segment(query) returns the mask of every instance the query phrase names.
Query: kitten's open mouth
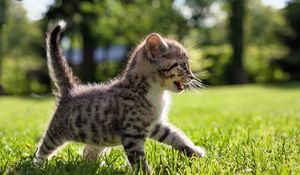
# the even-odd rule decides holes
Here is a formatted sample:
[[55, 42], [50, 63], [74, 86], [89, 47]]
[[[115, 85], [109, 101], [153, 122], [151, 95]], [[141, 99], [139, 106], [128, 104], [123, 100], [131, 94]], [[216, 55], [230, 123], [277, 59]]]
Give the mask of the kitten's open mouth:
[[173, 82], [179, 91], [180, 90], [184, 90], [184, 86], [181, 82], [177, 81], [173, 81]]

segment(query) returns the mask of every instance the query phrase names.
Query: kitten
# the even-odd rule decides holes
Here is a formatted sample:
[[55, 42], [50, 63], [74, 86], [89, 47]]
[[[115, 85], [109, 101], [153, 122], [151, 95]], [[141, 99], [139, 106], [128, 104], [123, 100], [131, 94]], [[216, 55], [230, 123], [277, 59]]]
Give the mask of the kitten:
[[118, 77], [105, 84], [83, 85], [74, 77], [70, 68], [67, 64], [63, 55], [62, 50], [59, 45], [61, 32], [64, 27], [64, 22], [59, 22], [47, 35], [47, 40], [46, 38], [48, 66], [51, 77], [55, 84], [58, 96], [58, 101], [57, 106], [46, 132], [37, 151], [35, 162], [39, 162], [48, 158], [49, 155], [60, 146], [69, 141], [81, 142], [86, 144], [83, 153], [84, 158], [88, 160], [96, 159], [99, 154], [106, 147], [110, 146], [123, 145], [126, 154], [129, 162], [132, 167], [140, 168], [140, 162], [143, 170], [149, 172], [149, 169], [145, 159], [144, 144], [147, 137], [169, 145], [176, 149], [184, 152], [189, 156], [195, 155], [202, 157], [206, 154], [202, 148], [194, 145], [191, 140], [178, 129], [167, 122], [166, 120], [168, 100], [166, 91], [180, 93], [186, 88], [191, 86], [198, 87], [201, 85], [199, 80], [193, 75], [189, 67], [187, 53], [183, 46], [176, 41], [163, 38], [158, 33], [152, 33], [143, 41], [139, 44], [133, 52], [123, 73]]

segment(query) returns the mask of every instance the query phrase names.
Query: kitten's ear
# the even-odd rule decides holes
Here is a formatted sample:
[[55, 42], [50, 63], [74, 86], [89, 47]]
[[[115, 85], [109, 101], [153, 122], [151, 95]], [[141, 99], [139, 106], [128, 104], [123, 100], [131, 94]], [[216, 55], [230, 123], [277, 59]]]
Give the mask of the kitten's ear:
[[156, 58], [167, 50], [168, 46], [166, 42], [162, 39], [160, 35], [156, 33], [152, 33], [147, 37], [145, 45], [148, 57], [152, 58], [152, 59]]

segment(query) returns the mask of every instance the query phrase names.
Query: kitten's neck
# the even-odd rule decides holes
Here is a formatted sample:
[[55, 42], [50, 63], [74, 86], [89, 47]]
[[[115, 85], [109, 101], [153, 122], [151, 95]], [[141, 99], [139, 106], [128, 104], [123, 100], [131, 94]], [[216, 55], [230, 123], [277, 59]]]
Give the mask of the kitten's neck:
[[122, 76], [123, 81], [127, 81], [135, 88], [147, 88], [148, 91], [153, 91], [157, 93], [155, 94], [159, 94], [163, 95], [164, 90], [160, 83], [158, 81], [157, 73], [156, 71], [148, 60], [147, 60], [145, 55], [143, 51], [143, 45], [141, 45], [137, 47], [137, 48], [133, 53]]
[[161, 97], [165, 91], [162, 86], [153, 79], [149, 74], [145, 74], [133, 71], [129, 73], [128, 73], [122, 77], [121, 81], [122, 82], [120, 83], [125, 85], [134, 92], [138, 93], [141, 95], [147, 95], [156, 96], [157, 98], [161, 98]]

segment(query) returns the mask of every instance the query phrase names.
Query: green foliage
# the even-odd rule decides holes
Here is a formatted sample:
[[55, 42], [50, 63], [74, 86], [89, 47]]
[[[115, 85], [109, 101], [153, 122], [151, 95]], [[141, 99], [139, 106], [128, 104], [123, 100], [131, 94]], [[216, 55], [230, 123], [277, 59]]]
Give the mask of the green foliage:
[[1, 70], [0, 83], [3, 87], [6, 94], [19, 94], [40, 93], [44, 93], [48, 90], [46, 85], [43, 85], [27, 73], [33, 70], [39, 70], [44, 69], [45, 63], [40, 57], [40, 49], [43, 45], [43, 38], [38, 23], [34, 23], [30, 22], [26, 19], [26, 14], [20, 3], [15, 1], [9, 2], [7, 13], [7, 17], [4, 25], [1, 31], [1, 49], [2, 53], [1, 58], [2, 64], [0, 68]]
[[121, 70], [121, 65], [119, 61], [114, 61], [108, 60], [103, 62], [97, 65], [96, 75], [97, 81], [106, 81], [110, 79], [115, 77]]
[[283, 15], [282, 10], [277, 10], [271, 7], [262, 5], [261, 1], [259, 0], [252, 0], [248, 2], [248, 10], [246, 20], [246, 25], [245, 29], [246, 34], [245, 38], [247, 43], [251, 45], [280, 45], [280, 41], [278, 37], [278, 35], [281, 29], [286, 28], [286, 22], [284, 19]]
[[280, 58], [286, 54], [287, 50], [283, 48], [280, 46], [275, 45], [271, 46], [272, 45], [266, 46], [268, 45], [262, 46], [257, 46], [253, 45], [255, 46], [248, 46], [247, 51], [245, 59], [245, 66], [251, 80], [250, 81], [257, 83], [272, 83], [277, 82], [288, 81], [289, 79], [289, 75], [283, 71], [277, 66], [272, 64], [272, 62], [276, 61], [276, 59]]
[[18, 95], [28, 94], [33, 93], [39, 93], [37, 94], [49, 92], [49, 90], [47, 85], [40, 84], [36, 79], [29, 74], [30, 69], [31, 70], [41, 70], [40, 66], [42, 65], [41, 60], [40, 62], [36, 61], [36, 58], [28, 57], [16, 58], [10, 57], [6, 57], [3, 61], [4, 65], [2, 71], [1, 83], [5, 89], [5, 93], [9, 94]]
[[[3, 46], [5, 42], [4, 41], [3, 27], [6, 21], [9, 1], [7, 0], [3, 0], [1, 1], [0, 2], [0, 77], [1, 79], [2, 71], [2, 62], [4, 55], [4, 46]], [[0, 96], [3, 92], [3, 88], [1, 84], [0, 85]]]
[[208, 67], [207, 65], [208, 76], [209, 74], [208, 80], [207, 80], [209, 84], [214, 84], [212, 85], [220, 84], [224, 84], [228, 83], [228, 80], [226, 80], [224, 75], [226, 70], [226, 66], [228, 63], [231, 56], [231, 50], [229, 46], [227, 45], [224, 45], [220, 46], [210, 46], [204, 47], [201, 49], [203, 57], [203, 59], [209, 62], [210, 63]]
[[6, 91], [6, 93], [16, 94], [20, 94], [29, 93], [30, 87], [29, 89], [29, 84], [27, 79], [25, 69], [26, 71], [26, 67], [21, 64], [18, 64], [18, 62], [12, 58], [7, 58], [4, 60], [4, 64], [2, 72], [1, 83]]
[[36, 56], [40, 53], [37, 52], [41, 45], [43, 45], [43, 39], [42, 34], [39, 28], [38, 23], [33, 23], [29, 21], [26, 17], [26, 13], [19, 2], [13, 1], [8, 9], [8, 14], [4, 26], [3, 26], [1, 42], [3, 49], [3, 54], [6, 55], [16, 57], [21, 57], [30, 55]]
[[[300, 137], [299, 133], [300, 123], [300, 114], [299, 101], [300, 97], [299, 84], [290, 84], [279, 86], [243, 86], [210, 88], [201, 92], [188, 92], [174, 95], [170, 113], [170, 121], [180, 128], [197, 144], [206, 148], [207, 158], [189, 158], [161, 144], [148, 140], [146, 144], [146, 157], [155, 174], [300, 174], [299, 167], [300, 163], [299, 150]], [[10, 97], [0, 97], [0, 134], [0, 173], [17, 174], [129, 174], [129, 170], [125, 162], [124, 152], [118, 147], [93, 162], [85, 162], [80, 154], [82, 148], [82, 144], [70, 144], [59, 152], [49, 161], [42, 166], [33, 166], [32, 159], [37, 145], [46, 127], [52, 110], [55, 106], [54, 98]]]
[[284, 59], [279, 60], [276, 62], [278, 66], [288, 74], [289, 74], [291, 80], [294, 80], [299, 81], [300, 79], [300, 21], [300, 1], [298, 0], [290, 0], [286, 8], [284, 10], [284, 17], [286, 21], [287, 26], [283, 28], [281, 28], [280, 37], [282, 42], [289, 50], [289, 51], [284, 58]]
[[[134, 1], [127, 3], [118, 0], [116, 1], [108, 1], [102, 5], [104, 6], [103, 12], [99, 16], [96, 25], [94, 25], [93, 32], [97, 33], [98, 37], [100, 37], [99, 45], [108, 45], [112, 43], [115, 44], [115, 43], [126, 44], [130, 46], [136, 44], [137, 40], [147, 35], [152, 32], [156, 32], [161, 33], [165, 35], [170, 34], [176, 34], [177, 38], [182, 38], [184, 34], [188, 31], [188, 28], [185, 21], [178, 11], [172, 8], [173, 1], [169, 0], [162, 1], [152, 0], [151, 1], [145, 0]], [[122, 23], [122, 27], [120, 27], [120, 22]]]
[[[286, 54], [287, 50], [277, 45], [261, 46], [251, 45], [246, 48], [245, 58], [244, 60], [245, 68], [248, 73], [249, 78], [250, 82], [255, 83], [271, 83], [288, 81], [290, 76], [275, 65], [271, 64], [276, 60]], [[231, 48], [227, 45], [222, 45], [220, 46], [205, 46], [198, 50], [196, 49], [190, 51], [191, 55], [191, 64], [192, 70], [199, 73], [198, 76], [202, 79], [208, 84], [217, 85], [223, 84], [227, 84], [229, 82], [224, 75], [226, 71], [226, 67], [230, 59], [231, 53]]]

